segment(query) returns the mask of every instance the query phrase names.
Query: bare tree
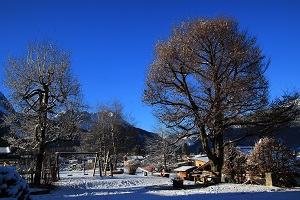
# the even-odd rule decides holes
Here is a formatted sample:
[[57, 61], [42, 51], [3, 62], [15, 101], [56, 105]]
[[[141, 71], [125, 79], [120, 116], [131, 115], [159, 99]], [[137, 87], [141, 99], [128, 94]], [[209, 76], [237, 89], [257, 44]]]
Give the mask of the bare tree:
[[223, 163], [222, 173], [226, 175], [225, 178], [226, 176], [227, 181], [234, 181], [237, 183], [241, 183], [245, 181], [247, 168], [247, 158], [248, 158], [247, 154], [237, 150], [232, 144], [228, 145], [224, 148], [224, 165]]
[[[197, 133], [200, 137], [204, 149], [212, 164], [212, 170], [221, 174], [221, 169], [223, 164], [224, 146], [229, 144], [224, 142], [224, 131], [231, 127], [255, 126], [259, 125], [270, 128], [273, 124], [280, 124], [294, 119], [296, 113], [294, 103], [283, 107], [283, 102], [278, 100], [270, 106], [268, 100], [269, 83], [264, 74], [267, 69], [269, 62], [263, 54], [261, 48], [257, 45], [255, 37], [251, 37], [246, 30], [240, 30], [237, 22], [229, 18], [217, 18], [215, 19], [197, 19], [193, 21], [185, 22], [174, 28], [173, 32], [167, 41], [159, 41], [155, 48], [154, 62], [149, 66], [143, 100], [146, 104], [155, 106], [155, 115], [170, 128], [174, 129], [179, 134], [179, 139]], [[236, 136], [234, 142], [254, 133], [248, 132], [242, 136]], [[284, 98], [285, 102], [291, 98]]]
[[[15, 118], [24, 124], [22, 133], [26, 134], [30, 133], [35, 144], [33, 149], [36, 149], [37, 160], [35, 177], [34, 182], [38, 184], [41, 179], [41, 173], [44, 156], [45, 148], [48, 143], [52, 143], [60, 139], [65, 139], [69, 138], [76, 132], [75, 125], [78, 113], [76, 110], [82, 106], [80, 86], [77, 77], [72, 74], [72, 69], [70, 57], [71, 53], [59, 48], [51, 41], [43, 41], [39, 43], [34, 42], [27, 45], [27, 52], [18, 57], [13, 57], [9, 56], [4, 67], [5, 71], [5, 84], [10, 90], [13, 103], [16, 107], [18, 112], [23, 114], [21, 118]], [[18, 131], [16, 136], [21, 139]]]
[[169, 164], [169, 163], [175, 160], [176, 154], [175, 152], [180, 148], [173, 144], [169, 141], [169, 133], [164, 129], [160, 126], [160, 128], [156, 131], [158, 132], [156, 137], [151, 139], [149, 138], [146, 142], [145, 150], [147, 155], [144, 161], [144, 165], [147, 165], [159, 167], [160, 168], [164, 166], [166, 170]]
[[93, 137], [93, 141], [96, 142], [97, 149], [100, 153], [101, 157], [107, 156], [108, 151], [113, 158], [113, 166], [116, 167], [118, 158], [120, 152], [124, 152], [128, 147], [131, 143], [129, 139], [130, 132], [133, 131], [133, 126], [128, 122], [124, 113], [124, 107], [120, 101], [116, 99], [114, 101], [106, 103], [102, 103], [97, 106], [97, 118], [96, 122], [93, 126], [92, 131]]

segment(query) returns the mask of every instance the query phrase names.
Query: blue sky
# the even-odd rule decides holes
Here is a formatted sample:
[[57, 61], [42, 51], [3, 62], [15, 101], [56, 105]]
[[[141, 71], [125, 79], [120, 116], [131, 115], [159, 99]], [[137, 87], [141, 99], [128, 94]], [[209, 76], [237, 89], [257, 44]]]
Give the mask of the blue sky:
[[[142, 99], [142, 93], [146, 76], [146, 69], [153, 59], [154, 46], [158, 40], [167, 38], [173, 26], [189, 18], [204, 17], [231, 16], [237, 20], [242, 28], [247, 28], [250, 34], [258, 37], [258, 41], [267, 56], [271, 58], [271, 64], [266, 74], [270, 81], [272, 97], [282, 94], [285, 89], [299, 89], [300, 83], [300, 68], [299, 64], [300, 52], [300, 0], [290, 0], [283, 1], [275, 0], [144, 0], [28, 0], [0, 0], [0, 81], [3, 82], [3, 66], [8, 54], [12, 53], [16, 55], [25, 49], [27, 42], [47, 38], [53, 39], [64, 49], [72, 51], [72, 64], [74, 68], [74, 73], [78, 75], [87, 102], [92, 106], [99, 102], [104, 102], [116, 98], [120, 100], [124, 106], [125, 112], [135, 118], [136, 126], [152, 132], [157, 123], [151, 112], [152, 108], [143, 106]], [[0, 89], [7, 96], [7, 91], [1, 84]]]

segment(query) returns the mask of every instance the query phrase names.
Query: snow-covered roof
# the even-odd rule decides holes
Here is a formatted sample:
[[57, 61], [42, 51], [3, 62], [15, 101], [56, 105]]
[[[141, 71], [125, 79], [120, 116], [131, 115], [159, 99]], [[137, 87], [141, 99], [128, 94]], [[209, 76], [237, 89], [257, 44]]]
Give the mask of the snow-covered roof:
[[10, 147], [0, 147], [0, 154], [7, 154], [11, 153]]
[[185, 171], [186, 171], [197, 167], [193, 166], [182, 166], [173, 170], [176, 172]]
[[128, 160], [142, 160], [145, 158], [142, 156], [126, 156]]
[[193, 160], [199, 160], [204, 162], [208, 162], [209, 160], [209, 158], [205, 155], [199, 154], [201, 155], [196, 155], [190, 159]]

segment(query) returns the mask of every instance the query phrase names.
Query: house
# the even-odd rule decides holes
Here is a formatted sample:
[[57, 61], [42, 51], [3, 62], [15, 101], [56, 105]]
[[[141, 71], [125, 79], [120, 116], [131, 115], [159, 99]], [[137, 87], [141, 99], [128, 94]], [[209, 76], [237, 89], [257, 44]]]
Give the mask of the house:
[[178, 167], [185, 166], [194, 166], [194, 162], [190, 161], [182, 161], [184, 162], [180, 162], [176, 163], [177, 168]]
[[21, 156], [19, 155], [13, 154], [11, 151], [10, 147], [0, 147], [0, 163], [3, 164], [6, 162], [13, 163], [17, 162], [15, 161], [21, 158]]
[[198, 154], [200, 155], [196, 155], [193, 157], [189, 159], [193, 161], [195, 166], [199, 166], [198, 167], [203, 165], [209, 162], [209, 161], [208, 157], [204, 154]]
[[11, 153], [10, 147], [0, 147], [0, 154], [2, 155], [6, 154], [6, 155]]

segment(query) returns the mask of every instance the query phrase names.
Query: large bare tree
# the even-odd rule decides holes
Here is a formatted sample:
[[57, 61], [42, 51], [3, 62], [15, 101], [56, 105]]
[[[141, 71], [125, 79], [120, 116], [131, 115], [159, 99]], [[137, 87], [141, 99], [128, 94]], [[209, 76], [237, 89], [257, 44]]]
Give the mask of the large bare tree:
[[[251, 37], [246, 30], [240, 30], [237, 22], [230, 18], [216, 18], [212, 19], [197, 19], [182, 23], [174, 29], [167, 41], [159, 41], [155, 47], [154, 61], [148, 69], [143, 101], [149, 105], [155, 105], [155, 115], [170, 128], [180, 133], [179, 139], [197, 133], [200, 137], [204, 149], [212, 163], [212, 169], [220, 174], [223, 163], [224, 147], [228, 143], [224, 141], [224, 134], [230, 127], [259, 126], [266, 128], [292, 120], [297, 113], [293, 104], [286, 104], [291, 99], [287, 97], [277, 101], [273, 104], [269, 104], [269, 84], [264, 74], [268, 67], [270, 61], [262, 54], [262, 50], [257, 44], [256, 37]], [[235, 141], [252, 134], [248, 129], [243, 136], [237, 134]]]
[[[33, 42], [28, 44], [26, 52], [18, 57], [9, 56], [4, 66], [5, 72], [5, 80], [4, 84], [10, 89], [11, 98], [18, 112], [22, 114], [18, 119], [18, 125], [21, 125], [21, 130], [16, 131], [15, 139], [19, 138], [23, 141], [28, 141], [30, 140], [34, 142], [34, 146], [31, 146], [36, 152], [37, 157], [34, 182], [39, 184], [41, 179], [41, 173], [45, 150], [46, 145], [54, 142], [60, 139], [69, 139], [77, 130], [75, 124], [78, 120], [77, 109], [81, 108], [82, 102], [80, 87], [77, 77], [72, 74], [72, 69], [70, 57], [71, 53], [60, 48], [56, 44], [51, 41], [46, 40], [41, 42]], [[29, 148], [29, 146], [23, 148]]]

